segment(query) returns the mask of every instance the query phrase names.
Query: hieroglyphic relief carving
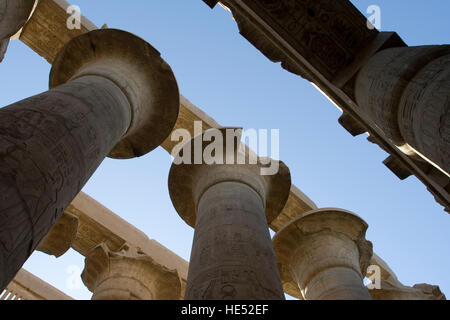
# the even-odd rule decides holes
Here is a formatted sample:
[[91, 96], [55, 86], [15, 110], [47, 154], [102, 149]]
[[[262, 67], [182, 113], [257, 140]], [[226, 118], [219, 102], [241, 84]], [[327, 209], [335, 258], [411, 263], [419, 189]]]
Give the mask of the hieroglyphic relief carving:
[[[450, 211], [450, 198], [448, 177], [438, 170], [434, 170], [415, 157], [399, 149], [386, 137], [384, 132], [374, 122], [356, 103], [354, 91], [356, 75], [372, 56], [378, 52], [387, 48], [407, 46], [396, 33], [386, 32], [379, 32], [375, 29], [367, 28], [367, 19], [347, 0], [336, 1], [288, 0], [222, 0], [220, 4], [231, 11], [242, 35], [273, 62], [281, 62], [281, 66], [290, 72], [301, 76], [314, 84], [341, 109], [346, 113], [341, 122], [350, 133], [356, 135], [366, 132], [370, 134], [369, 141], [374, 142], [396, 159], [397, 166], [390, 161], [386, 162], [388, 167], [398, 176], [403, 178], [413, 174], [422, 182], [433, 195], [438, 203], [444, 206], [446, 211]], [[205, 1], [211, 8], [219, 1]]]
[[[41, 241], [104, 158], [121, 137], [128, 124], [122, 114], [120, 103], [124, 98], [118, 99], [116, 87], [105, 80], [91, 77], [77, 80], [42, 94], [21, 101], [0, 110], [0, 223], [1, 269], [2, 273], [1, 286], [5, 286]], [[105, 97], [99, 100], [95, 97], [102, 91]], [[106, 130], [112, 131], [107, 135], [103, 134]]]
[[[306, 0], [302, 1], [282, 0], [266, 0], [260, 1], [248, 0], [240, 1], [226, 0], [221, 2], [232, 11], [243, 35], [261, 51], [273, 61], [281, 61], [289, 66], [289, 60], [282, 48], [277, 48], [275, 40], [270, 38], [259, 30], [257, 23], [247, 16], [243, 15], [242, 7], [246, 6], [258, 14], [259, 18], [269, 25], [275, 32], [279, 36], [312, 64], [314, 68], [327, 78], [331, 80], [338, 72], [353, 62], [360, 50], [376, 37], [378, 31], [360, 27], [366, 22], [365, 17], [348, 1]], [[303, 70], [296, 70], [296, 73], [306, 77], [310, 72], [307, 68]]]

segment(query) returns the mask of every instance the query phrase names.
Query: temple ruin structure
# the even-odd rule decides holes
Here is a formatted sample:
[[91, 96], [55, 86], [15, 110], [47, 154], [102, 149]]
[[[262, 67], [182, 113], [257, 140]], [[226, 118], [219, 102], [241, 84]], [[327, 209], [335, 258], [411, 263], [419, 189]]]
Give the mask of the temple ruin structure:
[[[184, 129], [200, 142], [202, 154], [207, 145], [202, 144], [206, 135], [222, 134], [229, 128], [221, 126], [179, 93], [175, 75], [158, 50], [138, 36], [122, 30], [97, 27], [83, 15], [80, 29], [66, 28], [68, 2], [64, 0], [0, 0], [0, 61], [8, 57], [7, 47], [10, 39], [19, 39], [52, 65], [49, 90], [0, 109], [0, 300], [72, 300], [69, 296], [21, 268], [35, 249], [58, 258], [72, 248], [86, 258], [81, 280], [92, 293], [92, 300], [264, 299], [283, 300], [285, 293], [303, 300], [400, 300], [404, 299], [441, 300], [446, 298], [437, 285], [420, 284], [410, 287], [403, 285], [387, 264], [374, 252], [373, 245], [366, 237], [367, 224], [357, 213], [335, 208], [320, 208], [293, 184], [288, 167], [280, 160], [278, 174], [261, 175], [265, 161], [241, 164], [236, 160], [243, 151], [245, 161], [254, 153], [241, 143], [239, 135], [225, 138], [222, 146], [234, 145], [225, 151], [222, 163], [174, 163], [167, 174], [171, 200], [180, 217], [195, 230], [190, 262], [184, 260], [81, 191], [83, 187], [105, 158], [128, 159], [145, 155], [160, 145], [170, 154], [177, 143], [169, 138], [174, 129]], [[381, 32], [366, 27], [367, 20], [349, 1], [223, 0], [220, 5], [231, 11], [243, 35], [272, 61], [281, 62], [284, 68], [310, 81], [344, 111], [339, 121], [353, 136], [369, 132], [369, 139], [391, 154], [385, 163], [401, 180], [414, 174], [446, 209], [450, 211], [450, 45], [408, 47], [395, 32]], [[374, 266], [380, 271], [380, 287], [363, 284]], [[194, 121], [201, 121], [204, 130], [201, 135], [194, 136]], [[203, 0], [213, 8], [219, 1]], [[269, 228], [277, 234], [271, 240]]]

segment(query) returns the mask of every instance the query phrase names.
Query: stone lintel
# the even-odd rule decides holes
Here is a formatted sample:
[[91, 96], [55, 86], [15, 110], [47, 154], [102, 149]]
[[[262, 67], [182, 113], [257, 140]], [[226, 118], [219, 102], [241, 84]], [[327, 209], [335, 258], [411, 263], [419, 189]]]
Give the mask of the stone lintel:
[[370, 261], [370, 265], [378, 266], [380, 268], [381, 286], [379, 289], [369, 289], [369, 293], [371, 294], [373, 300], [446, 300], [446, 298], [438, 286], [426, 284], [417, 284], [412, 287], [406, 286], [400, 282], [395, 274], [384, 260], [374, 253]]
[[33, 15], [23, 29], [19, 39], [50, 63], [52, 63], [56, 56], [63, 46], [73, 38], [84, 33], [97, 29], [94, 24], [83, 16], [81, 18], [81, 29], [71, 29], [67, 28], [67, 21], [70, 16], [67, 12], [67, 8], [71, 5], [63, 0], [40, 0], [35, 10]]
[[367, 28], [367, 20], [348, 0], [334, 1], [323, 0], [312, 2], [302, 0], [293, 2], [285, 0], [270, 1], [248, 0], [224, 0], [220, 2], [231, 11], [242, 35], [269, 59], [274, 62], [280, 62], [283, 68], [310, 81], [336, 105], [348, 115], [344, 116], [353, 120], [345, 123], [353, 135], [364, 129], [376, 140], [379, 146], [390, 154], [397, 157], [399, 162], [423, 183], [441, 205], [450, 211], [450, 194], [433, 176], [422, 170], [422, 166], [414, 159], [405, 154], [389, 141], [384, 132], [372, 121], [368, 115], [361, 111], [354, 98], [354, 77], [363, 64], [378, 51], [393, 47], [402, 47], [407, 46], [398, 35], [391, 32], [381, 33], [374, 29]]
[[79, 221], [79, 226], [77, 235], [72, 245], [73, 249], [86, 257], [89, 252], [102, 243], [105, 243], [111, 251], [119, 251], [125, 245], [132, 246], [138, 248], [146, 255], [150, 257], [158, 264], [170, 270], [176, 270], [180, 278], [182, 286], [182, 290], [180, 298], [184, 297], [184, 290], [186, 283], [189, 263], [156, 241], [148, 238], [144, 233], [81, 191], [65, 211], [78, 217]]
[[402, 285], [401, 283], [392, 279], [385, 280], [381, 280], [381, 289], [369, 289], [369, 292], [373, 300], [446, 300], [445, 296], [440, 290], [439, 286], [437, 286], [426, 284], [417, 284], [411, 287]]
[[[52, 64], [58, 51], [72, 38], [89, 31], [97, 29], [93, 23], [87, 19], [83, 17], [81, 30], [70, 30], [66, 28], [67, 12], [66, 14], [67, 2], [64, 6], [59, 2], [52, 0], [41, 0], [39, 5], [26, 27], [23, 31], [20, 40]], [[179, 115], [176, 123], [174, 129], [187, 129], [194, 137], [194, 121], [201, 121], [204, 130], [221, 127], [217, 122], [181, 95]], [[292, 186], [288, 201], [282, 212], [269, 226], [276, 231], [289, 221], [296, 217], [297, 215], [317, 208], [313, 201], [309, 198], [296, 187]], [[170, 136], [162, 143], [162, 147], [170, 153], [177, 142], [171, 141]]]
[[24, 269], [21, 269], [16, 275], [15, 277], [5, 289], [5, 295], [8, 291], [10, 294], [8, 297], [0, 298], [0, 300], [6, 298], [9, 300], [13, 299], [16, 300], [74, 300], [72, 298]]

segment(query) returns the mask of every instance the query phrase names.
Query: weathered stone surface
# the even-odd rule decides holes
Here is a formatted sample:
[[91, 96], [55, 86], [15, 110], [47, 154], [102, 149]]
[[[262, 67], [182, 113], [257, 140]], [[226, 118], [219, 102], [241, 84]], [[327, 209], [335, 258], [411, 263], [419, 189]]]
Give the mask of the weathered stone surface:
[[15, 34], [24, 26], [28, 19], [32, 11], [35, 1], [36, 0], [0, 0], [0, 62], [2, 61], [8, 45], [9, 39], [11, 37]]
[[176, 119], [179, 105], [177, 84], [169, 67], [160, 57], [158, 52], [143, 40], [123, 31], [106, 29], [89, 33], [72, 40], [57, 57], [50, 76], [51, 90], [0, 109], [0, 289], [6, 286], [56, 222], [66, 208], [108, 154], [122, 158], [142, 155], [154, 148], [165, 139]]
[[0, 40], [8, 39], [16, 33], [25, 25], [34, 6], [35, 0], [0, 0]]
[[104, 243], [112, 251], [118, 251], [125, 246], [139, 248], [140, 251], [154, 260], [156, 264], [163, 266], [165, 269], [176, 270], [180, 278], [181, 286], [181, 292], [178, 298], [182, 299], [184, 295], [188, 270], [188, 262], [183, 259], [154, 240], [150, 239], [141, 231], [81, 191], [75, 198], [65, 211], [79, 218], [79, 226], [76, 237], [72, 244], [73, 249], [80, 253], [81, 255], [86, 256], [96, 247]]
[[158, 51], [142, 39], [129, 33], [113, 29], [102, 29], [89, 32], [71, 40], [61, 51], [53, 64], [49, 87], [55, 87], [71, 79], [93, 74], [101, 76], [114, 82], [126, 96], [132, 108], [131, 124], [124, 136], [111, 152], [109, 156], [113, 158], [125, 159], [144, 155], [156, 148], [165, 140], [172, 130], [178, 117], [179, 107], [179, 93], [177, 83], [170, 67], [160, 56]]
[[30, 273], [24, 269], [21, 268], [13, 280], [9, 283], [0, 299], [1, 300], [70, 300], [74, 299]]
[[445, 171], [450, 173], [450, 46], [430, 46], [386, 49], [374, 56], [358, 75], [355, 88], [355, 94], [359, 105], [385, 133], [388, 138], [397, 146], [408, 145]]
[[[406, 172], [413, 174], [423, 183], [439, 203], [445, 207], [446, 211], [450, 212], [450, 180], [444, 172], [432, 172], [425, 166], [422, 158], [413, 153], [404, 153], [405, 148], [400, 148], [387, 137], [383, 129], [377, 126], [376, 120], [358, 106], [355, 96], [355, 80], [362, 67], [366, 65], [375, 54], [389, 48], [408, 47], [397, 34], [392, 32], [381, 32], [367, 27], [367, 19], [347, 0], [338, 1], [288, 0], [224, 0], [219, 2], [231, 12], [239, 27], [240, 33], [273, 62], [280, 62], [283, 68], [308, 80], [345, 113], [339, 122], [354, 136], [367, 131], [377, 144], [396, 159], [396, 168], [403, 168], [402, 172], [394, 171], [398, 176], [404, 177]], [[219, 1], [204, 1], [212, 7]], [[439, 111], [429, 115], [436, 120]], [[416, 130], [425, 130], [423, 127]], [[380, 70], [385, 70], [384, 65]]]
[[367, 224], [360, 218], [351, 212], [339, 209], [319, 209], [301, 215], [278, 232], [273, 239], [275, 251], [285, 291], [292, 296], [307, 300], [323, 300], [370, 299], [370, 295], [364, 286], [363, 281], [372, 253], [372, 244], [365, 239]]
[[[195, 232], [189, 270], [185, 299], [201, 300], [206, 299], [283, 299], [283, 293], [268, 230], [268, 222], [272, 221], [279, 214], [287, 200], [290, 188], [290, 176], [288, 168], [281, 162], [279, 172], [273, 176], [260, 176], [260, 165], [242, 164], [201, 164], [173, 164], [169, 176], [169, 190], [173, 204], [180, 215], [188, 224], [195, 227]], [[213, 129], [224, 137], [223, 146], [227, 145], [227, 139], [235, 139], [226, 136], [225, 129]], [[237, 149], [233, 149], [228, 155], [236, 159]], [[203, 134], [194, 138], [190, 143], [195, 143], [195, 139], [202, 140]], [[202, 150], [206, 147], [206, 143], [199, 142]], [[233, 141], [236, 148], [240, 139]], [[223, 161], [227, 155], [225, 151]]]
[[158, 264], [150, 257], [146, 255], [137, 248], [125, 245], [119, 252], [113, 252], [104, 244], [100, 244], [91, 251], [86, 257], [86, 264], [82, 276], [83, 281], [90, 291], [93, 292], [92, 300], [170, 300], [179, 299], [181, 287], [178, 274], [175, 270], [169, 270]]
[[75, 37], [93, 30], [97, 29], [93, 23], [82, 16], [81, 21], [80, 29], [71, 29], [67, 28], [67, 20], [69, 16], [66, 9], [71, 5], [64, 0], [40, 0], [32, 16], [24, 28], [20, 36], [20, 40], [49, 62], [52, 63], [63, 46]]
[[0, 220], [1, 275], [0, 288], [8, 283], [62, 214], [65, 208], [75, 196], [121, 137], [128, 127], [130, 119], [130, 108], [125, 96], [113, 83], [103, 78], [91, 76], [78, 79], [42, 94], [0, 109]]
[[[68, 3], [63, 4], [61, 0], [41, 0], [35, 12], [21, 35], [20, 39], [49, 62], [53, 62], [57, 52], [62, 48], [64, 44], [74, 37], [98, 28], [93, 23], [84, 17], [82, 17], [81, 26], [81, 30], [70, 30], [65, 27], [67, 17], [66, 10]], [[269, 224], [271, 228], [276, 231], [289, 221], [294, 218], [300, 213], [306, 212], [317, 208], [313, 201], [296, 187], [292, 186], [288, 201], [282, 211], [276, 219]], [[180, 111], [174, 129], [187, 129], [194, 137], [194, 121], [201, 121], [204, 130], [221, 127], [217, 122], [202, 111], [181, 95], [180, 98]], [[171, 140], [170, 135], [161, 145], [164, 149], [170, 153], [177, 142]]]
[[412, 287], [405, 286], [396, 280], [392, 278], [385, 280], [381, 280], [381, 288], [369, 290], [370, 296], [371, 294], [373, 300], [446, 300], [445, 295], [441, 292], [439, 287], [431, 285], [425, 284], [417, 284]]
[[417, 284], [412, 287], [406, 286], [399, 281], [397, 277], [384, 260], [374, 253], [370, 261], [370, 265], [378, 266], [380, 269], [380, 287], [378, 288], [369, 289], [369, 292], [373, 300], [446, 300], [445, 295], [440, 290], [439, 286], [435, 286], [426, 284]]
[[405, 167], [403, 162], [398, 159], [397, 157], [391, 155], [383, 161], [383, 164], [387, 167], [401, 180], [403, 180], [409, 177], [412, 173]]
[[76, 236], [78, 230], [79, 222], [78, 217], [67, 212], [64, 212], [63, 214], [49, 232], [44, 238], [39, 245], [36, 250], [43, 252], [50, 255], [54, 255], [56, 257], [60, 257], [70, 249]]
[[279, 43], [283, 40], [297, 52], [308, 60], [307, 64], [301, 74], [307, 76], [310, 72], [312, 67], [330, 80], [341, 70], [351, 64], [362, 49], [377, 36], [378, 30], [371, 30], [366, 27], [366, 19], [349, 1], [307, 0], [296, 1], [282, 0], [245, 0], [241, 1], [231, 0], [220, 1], [232, 10], [236, 20], [239, 25], [241, 34], [245, 37], [273, 61], [285, 61], [283, 49], [277, 48], [275, 43], [254, 27], [256, 23], [248, 18], [249, 13], [254, 12], [262, 20], [269, 25], [277, 35]]

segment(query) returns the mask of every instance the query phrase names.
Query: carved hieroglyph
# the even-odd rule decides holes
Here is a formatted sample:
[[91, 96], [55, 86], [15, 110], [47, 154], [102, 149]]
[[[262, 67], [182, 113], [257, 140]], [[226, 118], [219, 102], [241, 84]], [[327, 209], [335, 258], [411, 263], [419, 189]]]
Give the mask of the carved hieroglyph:
[[[367, 19], [347, 0], [334, 1], [324, 0], [223, 0], [219, 2], [231, 11], [242, 35], [273, 62], [281, 62], [282, 67], [291, 72], [299, 75], [311, 82], [344, 112], [339, 121], [353, 136], [366, 132], [370, 134], [368, 140], [378, 145], [391, 155], [383, 163], [401, 179], [414, 174], [450, 213], [450, 178], [428, 162], [424, 162], [412, 153], [410, 148], [399, 148], [392, 142], [384, 131], [378, 127], [375, 119], [357, 104], [355, 97], [355, 80], [358, 73], [377, 52], [390, 48], [407, 46], [396, 33], [379, 31], [367, 27]], [[420, 128], [420, 115], [416, 115], [416, 129], [425, 137], [425, 144], [433, 148], [430, 133], [426, 132], [429, 128]], [[431, 117], [435, 123], [439, 112], [427, 115]], [[212, 7], [219, 1], [203, 0]], [[446, 158], [445, 152], [441, 148], [433, 153], [443, 152]], [[416, 88], [414, 92], [420, 92], [421, 88]], [[436, 130], [433, 137], [436, 141]], [[434, 162], [433, 156], [428, 157]]]
[[430, 46], [386, 49], [376, 54], [360, 72], [356, 81], [355, 94], [359, 105], [374, 121], [397, 146], [406, 148], [406, 145], [413, 148], [411, 152], [416, 158], [420, 158], [415, 151], [417, 151], [445, 171], [450, 174], [450, 46]]
[[364, 286], [363, 281], [372, 253], [372, 244], [365, 239], [365, 233], [368, 226], [363, 220], [351, 212], [339, 209], [327, 208], [312, 211], [299, 216], [277, 233], [273, 240], [276, 254], [285, 291], [293, 296], [308, 300], [367, 300], [371, 298], [367, 290]]
[[[21, 35], [20, 40], [49, 62], [53, 63], [56, 55], [63, 45], [75, 37], [97, 28], [93, 23], [83, 16], [81, 20], [81, 29], [75, 29], [71, 30], [66, 27], [67, 15], [66, 10], [69, 5], [66, 1], [60, 0], [40, 0], [39, 4], [30, 20], [26, 25]], [[271, 228], [276, 231], [300, 213], [309, 211], [317, 208], [313, 201], [296, 187], [292, 185], [288, 200], [285, 207], [277, 218], [269, 224]], [[204, 130], [221, 127], [216, 121], [202, 111], [181, 95], [179, 115], [173, 130], [180, 129], [184, 129], [189, 131], [192, 137], [194, 135], [194, 121], [201, 121]], [[164, 149], [170, 153], [177, 142], [171, 140], [170, 135], [161, 145]]]
[[4, 288], [35, 249], [107, 155], [117, 158], [129, 158], [143, 155], [157, 147], [170, 133], [178, 115], [179, 95], [177, 84], [169, 66], [161, 58], [159, 52], [141, 39], [129, 33], [117, 30], [106, 29], [91, 32], [74, 39], [65, 46], [54, 62], [50, 78], [51, 90], [0, 109], [0, 288]]
[[114, 252], [109, 249], [106, 244], [102, 243], [93, 249], [86, 257], [85, 268], [82, 274], [83, 281], [90, 291], [93, 292], [92, 300], [176, 300], [180, 298], [181, 285], [178, 274], [175, 270], [169, 270], [155, 262], [152, 258], [146, 255], [139, 248], [124, 245], [119, 252]]
[[[176, 299], [183, 299], [185, 290], [189, 263], [156, 241], [148, 238], [144, 233], [95, 200], [84, 193], [80, 192], [66, 209], [64, 214], [43, 240], [37, 249], [53, 255], [66, 249], [66, 241], [71, 240], [70, 246], [77, 252], [86, 257], [90, 255], [93, 249], [103, 244], [112, 252], [119, 252], [125, 248], [134, 248], [135, 251], [141, 253], [152, 260], [155, 268], [157, 267], [161, 268], [161, 273], [165, 270], [175, 270], [178, 275], [181, 288], [179, 295]], [[72, 239], [72, 231], [76, 232], [76, 236]], [[63, 235], [66, 230], [68, 235]], [[56, 240], [61, 239], [61, 244]]]
[[[393, 271], [389, 267], [386, 262], [374, 253], [370, 261], [370, 265], [379, 267], [380, 274], [376, 275], [380, 277], [380, 283], [377, 282], [376, 278], [372, 278], [368, 273], [368, 276], [375, 282], [370, 285], [369, 292], [371, 295], [373, 300], [446, 300], [445, 296], [440, 290], [439, 286], [426, 284], [417, 284], [412, 287], [406, 286], [401, 283]], [[378, 283], [380, 287], [377, 287]]]
[[[190, 261], [185, 299], [204, 300], [241, 299], [284, 299], [283, 292], [268, 229], [268, 223], [278, 216], [288, 197], [290, 186], [290, 174], [288, 168], [281, 162], [278, 173], [272, 176], [260, 176], [260, 165], [254, 164], [192, 164], [182, 163], [178, 165], [176, 160], [171, 169], [169, 176], [169, 192], [175, 208], [186, 223], [195, 228], [194, 238]], [[225, 128], [220, 130], [214, 129], [206, 131], [204, 135], [215, 133], [223, 138], [220, 147], [226, 147], [228, 139], [235, 139], [235, 136], [229, 137]], [[224, 151], [222, 163], [231, 156], [236, 162], [239, 138], [232, 141], [235, 149]], [[202, 142], [203, 134], [195, 138], [187, 144], [199, 144], [204, 151], [208, 144]]]

